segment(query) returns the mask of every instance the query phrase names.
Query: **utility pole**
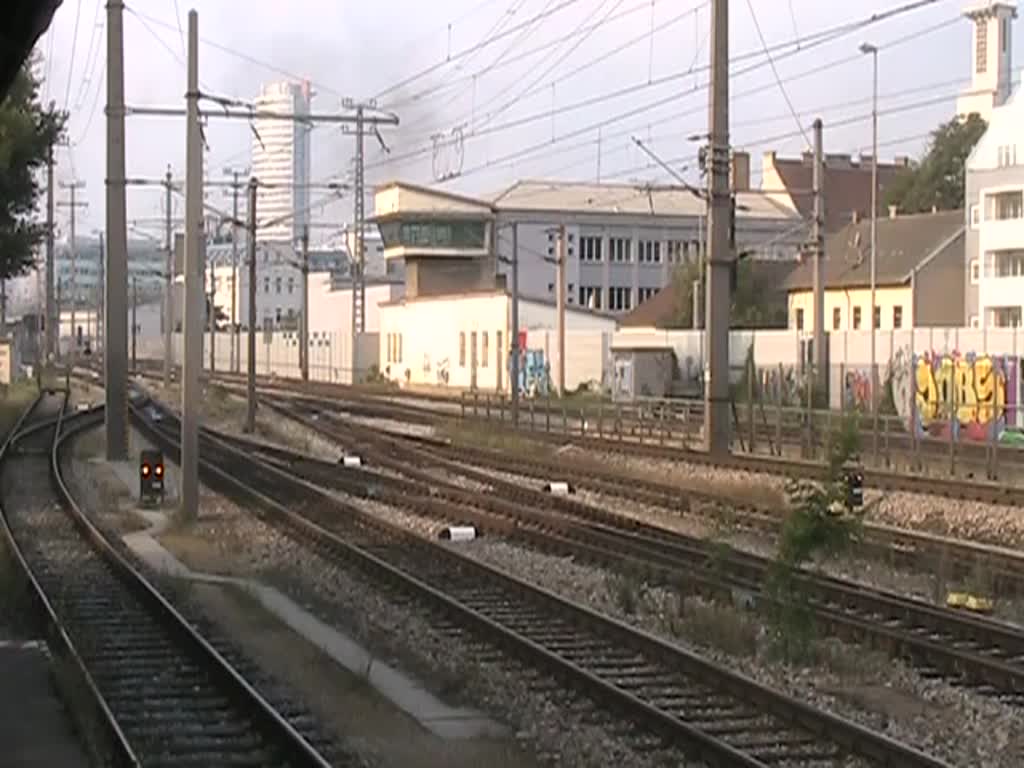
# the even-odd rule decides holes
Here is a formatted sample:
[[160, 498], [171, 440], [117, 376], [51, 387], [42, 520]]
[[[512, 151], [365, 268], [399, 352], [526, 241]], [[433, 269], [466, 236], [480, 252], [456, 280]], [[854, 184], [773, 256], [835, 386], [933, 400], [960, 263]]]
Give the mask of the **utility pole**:
[[813, 372], [813, 392], [824, 392], [825, 374], [824, 289], [821, 272], [824, 253], [824, 236], [823, 232], [825, 212], [824, 189], [823, 125], [820, 118], [813, 122], [814, 160], [812, 175], [813, 201], [812, 243], [813, 255], [813, 292], [814, 298], [813, 321]]
[[565, 397], [565, 326], [567, 290], [567, 255], [566, 228], [563, 223], [559, 228], [559, 236], [558, 259], [556, 268], [557, 298], [556, 302], [557, 318], [557, 338], [559, 359], [557, 376], [558, 396]]
[[518, 428], [519, 414], [519, 394], [520, 360], [521, 350], [519, 346], [519, 270], [518, 247], [518, 223], [512, 223], [512, 276], [511, 339], [511, 350], [512, 356], [510, 369], [511, 383], [511, 401], [513, 426]]
[[[55, 312], [56, 307], [54, 294], [56, 277], [54, 258], [54, 173], [53, 144], [48, 148], [47, 169], [47, 216], [45, 268], [46, 274], [45, 301], [45, 350], [47, 363], [53, 360], [57, 351], [56, 341], [59, 337], [59, 316]], [[51, 109], [55, 106], [51, 100]]]
[[365, 207], [364, 148], [364, 108], [362, 104], [356, 104], [356, 141], [354, 207], [354, 253], [352, 257], [352, 342], [351, 357], [352, 377], [351, 382], [354, 386], [358, 381], [358, 359], [357, 348], [358, 336], [365, 331], [365, 256], [364, 241]]
[[164, 283], [164, 326], [163, 333], [164, 351], [163, 384], [165, 388], [169, 387], [173, 360], [173, 339], [174, 309], [173, 290], [174, 268], [174, 247], [172, 227], [172, 175], [169, 165], [164, 179], [165, 191], [165, 231], [166, 251]]
[[101, 231], [98, 235], [99, 255], [99, 278], [97, 290], [97, 312], [96, 317], [97, 329], [96, 348], [93, 354], [98, 354], [101, 345], [105, 351], [106, 343], [104, 334], [105, 328], [104, 320], [105, 302], [105, 244], [104, 235]]
[[239, 323], [237, 303], [239, 271], [238, 266], [238, 251], [237, 244], [239, 228], [238, 223], [238, 201], [240, 189], [239, 179], [240, 175], [238, 170], [232, 169], [230, 172], [232, 176], [232, 250], [231, 254], [232, 264], [231, 293], [231, 330], [230, 341], [231, 345], [230, 360], [230, 370], [234, 373], [238, 373], [240, 366], [240, 338], [238, 329]]
[[215, 285], [215, 267], [212, 262], [207, 261], [207, 268], [209, 272], [209, 296], [207, 304], [208, 324], [208, 328], [210, 339], [209, 362], [209, 368], [211, 376], [215, 371], [215, 350], [216, 344], [215, 340], [216, 328]]
[[66, 207], [70, 209], [70, 235], [69, 240], [71, 273], [70, 278], [71, 304], [70, 314], [71, 332], [71, 342], [69, 349], [70, 363], [72, 367], [75, 365], [78, 339], [77, 335], [76, 314], [78, 297], [77, 288], [77, 256], [76, 233], [76, 209], [87, 207], [87, 202], [77, 201], [77, 190], [85, 187], [85, 181], [74, 181], [69, 183], [60, 183], [60, 187], [69, 191], [69, 201], [56, 203], [60, 207]]
[[248, 316], [247, 359], [247, 411], [245, 431], [250, 434], [255, 433], [256, 401], [255, 379], [256, 375], [256, 350], [255, 329], [257, 315], [256, 311], [257, 247], [256, 234], [257, 229], [256, 214], [257, 188], [258, 184], [256, 178], [250, 176], [249, 185], [249, 206], [248, 217], [249, 229], [247, 245], [248, 249]]
[[728, 0], [712, 0], [711, 29], [712, 48], [709, 117], [710, 150], [708, 154], [709, 170], [709, 211], [708, 216], [709, 256], [707, 265], [706, 318], [708, 345], [708, 364], [705, 374], [705, 408], [704, 433], [707, 449], [713, 457], [729, 454], [731, 441], [729, 389], [729, 331], [731, 296], [730, 276], [735, 256], [729, 249], [729, 225], [731, 201], [729, 181], [729, 59]]
[[303, 228], [301, 244], [301, 272], [302, 278], [301, 293], [300, 342], [300, 361], [301, 377], [303, 381], [309, 381], [309, 291], [308, 287], [309, 269], [309, 230], [308, 225]]
[[107, 0], [107, 76], [106, 223], [106, 278], [105, 325], [107, 340], [104, 353], [105, 385], [105, 418], [107, 459], [111, 461], [128, 459], [127, 338], [127, 230], [125, 162], [125, 133], [123, 0]]
[[134, 275], [131, 279], [132, 285], [132, 315], [131, 350], [131, 364], [133, 374], [137, 369], [137, 358], [136, 354], [137, 350], [137, 333], [138, 329], [137, 320], [137, 305], [138, 301], [137, 290], [137, 279]]
[[188, 25], [186, 175], [186, 218], [184, 248], [185, 265], [184, 344], [181, 390], [181, 482], [180, 499], [182, 520], [195, 520], [198, 513], [198, 451], [198, 406], [201, 398], [200, 379], [202, 364], [203, 297], [202, 186], [202, 139], [199, 119], [198, 44], [198, 22], [196, 10], [188, 13]]

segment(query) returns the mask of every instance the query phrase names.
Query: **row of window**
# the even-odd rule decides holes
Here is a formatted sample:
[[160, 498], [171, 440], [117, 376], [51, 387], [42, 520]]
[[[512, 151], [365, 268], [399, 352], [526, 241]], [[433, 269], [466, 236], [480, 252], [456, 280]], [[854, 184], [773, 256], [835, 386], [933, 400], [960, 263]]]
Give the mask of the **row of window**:
[[1024, 277], [1024, 250], [1006, 250], [1002, 251], [986, 252], [984, 259], [984, 269], [978, 258], [970, 261], [970, 283], [978, 284], [982, 276], [992, 279]]
[[1003, 192], [984, 194], [984, 208], [976, 204], [971, 206], [971, 228], [977, 228], [982, 220], [982, 210], [984, 214], [984, 221], [998, 221], [1020, 219], [1024, 218], [1024, 189]]
[[[624, 311], [632, 308], [632, 289], [628, 287], [609, 287], [607, 291], [607, 309], [615, 311]], [[587, 286], [581, 285], [578, 292], [579, 306], [590, 309], [597, 310], [605, 308], [602, 299], [604, 292], [600, 286]], [[637, 291], [637, 305], [642, 304], [656, 294], [659, 289], [648, 287], [640, 287]]]
[[[675, 264], [696, 260], [700, 247], [698, 241], [672, 240], [638, 240], [636, 252], [638, 263], [660, 264], [664, 261]], [[579, 261], [589, 263], [599, 263], [604, 261], [604, 239], [599, 236], [586, 236], [579, 239]], [[608, 260], [612, 263], [633, 263], [633, 241], [629, 238], [608, 238]], [[548, 247], [548, 256], [555, 256], [555, 245]], [[573, 255], [573, 248], [570, 244], [567, 249], [568, 257]], [[549, 243], [554, 236], [549, 234]], [[572, 234], [567, 237], [572, 243]]]
[[[895, 304], [892, 308], [892, 328], [897, 329], [903, 328], [903, 307]], [[851, 326], [853, 330], [862, 330], [862, 306], [853, 306], [852, 311]], [[832, 313], [832, 330], [838, 330], [842, 329], [842, 308], [834, 307]], [[804, 330], [805, 324], [805, 310], [797, 307], [795, 322], [797, 330]], [[876, 329], [881, 327], [882, 307], [876, 306], [874, 313], [874, 325]]]
[[[489, 345], [489, 331], [473, 331], [468, 334], [470, 347], [470, 356], [479, 351], [479, 355], [475, 360], [471, 359], [471, 364], [481, 368], [489, 367], [490, 350]], [[467, 332], [459, 332], [459, 367], [465, 368], [467, 364]], [[502, 331], [498, 330], [495, 336], [497, 351], [501, 354], [503, 338]], [[479, 348], [477, 347], [478, 341], [479, 335]]]

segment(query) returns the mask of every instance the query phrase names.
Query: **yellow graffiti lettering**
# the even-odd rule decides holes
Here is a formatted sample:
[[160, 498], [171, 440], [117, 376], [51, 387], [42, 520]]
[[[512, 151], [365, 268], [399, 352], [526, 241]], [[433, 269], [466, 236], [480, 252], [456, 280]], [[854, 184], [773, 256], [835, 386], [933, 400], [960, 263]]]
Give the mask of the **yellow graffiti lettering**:
[[1006, 408], [1007, 387], [1005, 374], [995, 365], [990, 357], [979, 357], [972, 362], [962, 358], [944, 356], [938, 360], [922, 358], [918, 362], [915, 370], [916, 406], [922, 425], [926, 427], [935, 420], [948, 420], [954, 412], [961, 426], [974, 423], [984, 425], [1002, 417]]

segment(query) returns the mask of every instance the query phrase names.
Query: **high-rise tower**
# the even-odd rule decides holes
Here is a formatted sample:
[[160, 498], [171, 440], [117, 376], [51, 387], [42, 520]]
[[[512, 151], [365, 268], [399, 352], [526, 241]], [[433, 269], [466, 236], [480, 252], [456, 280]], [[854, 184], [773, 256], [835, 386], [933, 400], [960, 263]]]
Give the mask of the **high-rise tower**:
[[[311, 172], [311, 124], [307, 122], [257, 118], [254, 122], [255, 132], [252, 143], [252, 173], [263, 186], [258, 190], [257, 205], [258, 220], [261, 225], [258, 237], [262, 241], [279, 241], [296, 242], [310, 219], [308, 186]], [[301, 83], [277, 82], [265, 85], [255, 103], [256, 109], [283, 114], [309, 115], [312, 95], [308, 80]], [[284, 219], [278, 223], [264, 227], [261, 223]]]
[[1005, 0], [985, 0], [971, 4], [964, 9], [963, 15], [973, 22], [971, 85], [958, 97], [956, 113], [964, 118], [973, 112], [988, 121], [994, 108], [1002, 105], [1009, 98], [1012, 87], [1012, 33], [1013, 21], [1017, 15], [1016, 3]]

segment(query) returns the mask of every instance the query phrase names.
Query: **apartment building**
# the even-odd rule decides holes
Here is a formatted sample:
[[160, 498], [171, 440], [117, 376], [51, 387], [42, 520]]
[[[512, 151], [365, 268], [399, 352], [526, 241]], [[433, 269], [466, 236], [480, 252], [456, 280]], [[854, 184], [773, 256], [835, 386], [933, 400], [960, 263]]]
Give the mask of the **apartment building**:
[[965, 320], [971, 327], [997, 328], [1024, 326], [1024, 98], [1019, 84], [1012, 89], [1012, 22], [1016, 15], [1015, 5], [1003, 1], [970, 8], [965, 14], [975, 22], [973, 83], [960, 104], [961, 108], [987, 111], [988, 128], [971, 153], [966, 163], [965, 208], [967, 218]]

